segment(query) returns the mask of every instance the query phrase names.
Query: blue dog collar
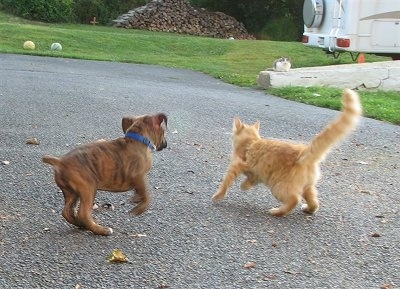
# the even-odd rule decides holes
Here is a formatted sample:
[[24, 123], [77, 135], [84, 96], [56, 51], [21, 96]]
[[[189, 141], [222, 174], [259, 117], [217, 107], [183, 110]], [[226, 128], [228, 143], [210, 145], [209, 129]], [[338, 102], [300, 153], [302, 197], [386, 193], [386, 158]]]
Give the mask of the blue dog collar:
[[149, 147], [151, 151], [155, 151], [156, 150], [156, 146], [153, 144], [151, 142], [148, 138], [142, 136], [142, 135], [135, 133], [131, 132], [127, 132], [125, 135], [125, 137], [133, 139], [138, 141], [141, 142]]

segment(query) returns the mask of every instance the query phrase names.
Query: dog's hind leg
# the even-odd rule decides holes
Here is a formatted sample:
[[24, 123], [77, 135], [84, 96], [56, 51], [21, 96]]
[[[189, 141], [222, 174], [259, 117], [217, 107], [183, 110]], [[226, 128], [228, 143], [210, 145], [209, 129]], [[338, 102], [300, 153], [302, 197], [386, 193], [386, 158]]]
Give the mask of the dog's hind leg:
[[[85, 228], [91, 231], [97, 235], [103, 235], [107, 236], [112, 234], [113, 232], [112, 228], [106, 227], [101, 226], [94, 222], [92, 215], [92, 211], [95, 193], [95, 191], [80, 191], [80, 206], [78, 212], [78, 219], [80, 224]], [[89, 188], [88, 190], [94, 190]]]
[[69, 223], [79, 227], [81, 227], [81, 225], [78, 220], [76, 214], [76, 207], [78, 200], [78, 196], [76, 192], [72, 191], [67, 188], [63, 187], [61, 189], [64, 195], [65, 204], [62, 213], [62, 215]]
[[134, 183], [136, 192], [132, 201], [139, 201], [137, 205], [129, 212], [135, 215], [139, 215], [145, 212], [148, 208], [150, 204], [151, 200], [151, 196], [148, 190], [148, 188], [147, 181], [145, 177], [138, 177], [134, 179]]

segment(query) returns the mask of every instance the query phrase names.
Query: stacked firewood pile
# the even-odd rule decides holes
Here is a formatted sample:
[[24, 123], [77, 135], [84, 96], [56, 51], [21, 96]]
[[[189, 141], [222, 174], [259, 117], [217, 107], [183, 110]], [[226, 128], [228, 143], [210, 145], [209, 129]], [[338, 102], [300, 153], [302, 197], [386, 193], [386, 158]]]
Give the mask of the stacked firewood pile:
[[141, 29], [153, 31], [157, 31], [181, 33], [200, 36], [220, 38], [249, 39], [256, 39], [248, 33], [243, 24], [232, 17], [220, 12], [208, 12], [203, 9], [196, 9], [191, 6], [187, 0], [154, 0], [146, 5], [132, 10], [127, 13], [120, 16], [114, 21], [114, 26], [125, 28]]

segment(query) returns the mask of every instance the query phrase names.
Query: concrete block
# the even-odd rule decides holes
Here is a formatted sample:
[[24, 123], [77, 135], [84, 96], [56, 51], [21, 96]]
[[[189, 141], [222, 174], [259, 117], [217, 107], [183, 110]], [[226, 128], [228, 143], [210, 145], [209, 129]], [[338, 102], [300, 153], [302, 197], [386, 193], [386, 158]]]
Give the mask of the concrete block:
[[331, 65], [333, 66], [313, 67], [292, 69], [287, 72], [261, 71], [258, 76], [258, 85], [263, 88], [289, 86], [324, 86], [342, 88], [356, 88], [375, 89], [400, 91], [400, 61], [388, 61], [386, 62], [381, 62], [357, 64]]

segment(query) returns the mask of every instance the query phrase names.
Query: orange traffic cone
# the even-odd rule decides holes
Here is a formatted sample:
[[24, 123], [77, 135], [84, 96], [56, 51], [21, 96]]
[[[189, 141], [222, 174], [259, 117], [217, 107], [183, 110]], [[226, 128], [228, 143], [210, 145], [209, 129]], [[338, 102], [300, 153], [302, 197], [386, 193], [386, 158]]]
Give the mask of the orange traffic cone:
[[360, 64], [361, 63], [365, 63], [365, 58], [364, 54], [360, 54], [358, 58], [358, 63]]

